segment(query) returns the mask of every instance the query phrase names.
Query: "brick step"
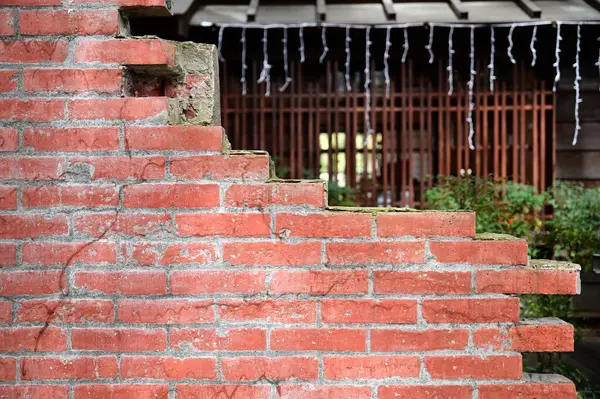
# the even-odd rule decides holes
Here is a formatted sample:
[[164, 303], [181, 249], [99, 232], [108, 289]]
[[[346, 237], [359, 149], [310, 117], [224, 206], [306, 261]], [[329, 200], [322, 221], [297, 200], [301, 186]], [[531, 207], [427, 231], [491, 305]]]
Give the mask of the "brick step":
[[479, 399], [533, 399], [537, 398], [560, 399], [576, 399], [577, 395], [575, 385], [568, 379], [562, 376], [558, 375], [532, 374], [528, 373], [523, 375], [522, 379], [515, 383], [483, 384], [479, 384]]

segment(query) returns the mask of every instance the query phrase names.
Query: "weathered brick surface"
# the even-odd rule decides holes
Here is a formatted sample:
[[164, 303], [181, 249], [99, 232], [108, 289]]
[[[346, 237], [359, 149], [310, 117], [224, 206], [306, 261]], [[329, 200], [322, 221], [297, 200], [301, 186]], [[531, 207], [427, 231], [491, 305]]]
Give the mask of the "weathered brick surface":
[[[386, 211], [327, 208], [325, 183], [314, 181], [291, 182], [274, 178], [268, 153], [231, 151], [220, 125], [216, 50], [210, 46], [174, 43], [155, 38], [129, 38], [126, 24], [119, 24], [119, 8], [167, 12], [166, 0], [3, 0], [0, 12], [0, 335], [0, 398], [21, 399], [186, 399], [190, 398], [271, 399], [450, 399], [575, 398], [573, 383], [557, 377], [522, 376], [521, 351], [567, 351], [573, 349], [573, 327], [551, 319], [519, 321], [519, 298], [510, 295], [523, 293], [574, 294], [580, 290], [576, 265], [528, 262], [526, 242], [502, 237], [476, 237], [474, 213]], [[161, 85], [143, 84], [151, 74]]]

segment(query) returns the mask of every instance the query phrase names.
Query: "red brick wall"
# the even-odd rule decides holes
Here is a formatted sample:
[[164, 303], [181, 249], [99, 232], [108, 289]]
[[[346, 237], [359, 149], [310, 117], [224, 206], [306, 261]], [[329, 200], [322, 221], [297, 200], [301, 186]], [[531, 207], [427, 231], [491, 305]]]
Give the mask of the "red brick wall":
[[[574, 265], [528, 262], [526, 242], [503, 237], [475, 237], [474, 213], [391, 212], [327, 209], [324, 183], [272, 181], [267, 154], [229, 152], [220, 128], [184, 125], [207, 110], [194, 103], [199, 95], [211, 99], [210, 82], [216, 71], [189, 77], [178, 62], [178, 45], [154, 39], [119, 39], [119, 5], [159, 13], [162, 4], [143, 0], [113, 1], [5, 0], [0, 4], [0, 246], [0, 398], [133, 398], [137, 399], [210, 398], [338, 398], [342, 399], [441, 398], [451, 399], [575, 398], [573, 384], [557, 376], [522, 375], [521, 352], [568, 351], [573, 347], [573, 327], [559, 320], [519, 321], [519, 293], [575, 294], [578, 290], [578, 271]], [[145, 89], [130, 73], [173, 79]], [[153, 97], [130, 97], [140, 93], [158, 95]]]

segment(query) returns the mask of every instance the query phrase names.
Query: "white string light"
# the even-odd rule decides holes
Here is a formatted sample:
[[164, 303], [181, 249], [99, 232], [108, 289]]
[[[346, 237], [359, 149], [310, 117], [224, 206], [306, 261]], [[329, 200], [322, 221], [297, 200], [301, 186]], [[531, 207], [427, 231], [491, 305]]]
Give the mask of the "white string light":
[[514, 45], [512, 37], [513, 37], [513, 34], [515, 27], [514, 23], [510, 28], [508, 37], [509, 45], [507, 51], [508, 56], [512, 64], [516, 64], [516, 60], [514, 58], [512, 53], [513, 45]]
[[345, 51], [346, 55], [345, 68], [345, 79], [346, 89], [349, 93], [352, 90], [350, 77], [351, 63], [351, 45], [350, 47], [351, 42], [350, 31], [351, 28], [349, 24], [346, 28]]
[[575, 63], [572, 65], [575, 69], [575, 74], [574, 87], [576, 96], [575, 97], [575, 130], [572, 144], [574, 147], [577, 143], [579, 133], [581, 129], [580, 120], [579, 110], [581, 102], [582, 102], [580, 90], [580, 83], [581, 78], [580, 71], [580, 66], [579, 59], [580, 61], [581, 43], [581, 26], [577, 24], [577, 33], [576, 52]]
[[468, 83], [468, 87], [469, 107], [467, 121], [469, 125], [469, 135], [468, 140], [470, 149], [474, 151], [475, 147], [473, 141], [474, 133], [473, 112], [475, 107], [474, 100], [474, 96], [475, 74], [476, 74], [475, 67], [475, 55], [474, 32], [474, 27], [471, 27], [470, 34], [470, 78]]
[[449, 31], [448, 42], [448, 64], [447, 68], [448, 74], [448, 95], [452, 95], [454, 91], [453, 65], [453, 56], [455, 52], [453, 48], [453, 38], [454, 28], [455, 27], [451, 26]]
[[495, 73], [495, 31], [493, 25], [490, 29], [490, 64], [488, 65], [489, 71], [489, 80], [490, 92], [494, 93], [495, 82], [496, 78]]
[[265, 96], [269, 97], [271, 93], [271, 82], [270, 75], [271, 65], [269, 64], [268, 53], [268, 33], [267, 35], [268, 30], [264, 29], [263, 37], [262, 42], [263, 40], [263, 53], [264, 57], [263, 62], [263, 68], [257, 83], [260, 84], [264, 82], [266, 85]]
[[560, 41], [562, 40], [561, 33], [561, 23], [559, 22], [558, 21], [557, 26], [556, 46], [555, 49], [555, 62], [553, 65], [555, 69], [555, 77], [553, 87], [553, 92], [556, 92], [558, 82], [559, 82], [561, 74], [560, 73]]
[[284, 28], [283, 35], [282, 44], [283, 48], [284, 66], [285, 82], [279, 89], [280, 93], [281, 92], [285, 91], [291, 82], [292, 80], [289, 73], [288, 52], [288, 33], [287, 28]]
[[530, 49], [532, 53], [532, 58], [531, 67], [535, 66], [537, 59], [537, 52], [535, 47], [535, 43], [537, 40], [537, 24], [533, 26], [532, 36], [530, 44]]
[[432, 49], [434, 34], [434, 25], [430, 23], [429, 28], [430, 26], [429, 35], [429, 40], [428, 44], [424, 47], [428, 50], [429, 54], [429, 64], [432, 64], [434, 60], [434, 55]]
[[305, 53], [304, 34], [304, 26], [301, 26], [299, 30], [299, 35], [300, 45], [299, 49], [300, 53], [300, 59], [301, 63], [304, 63], [305, 61]]
[[404, 38], [403, 49], [404, 49], [402, 57], [401, 62], [404, 63], [406, 62], [407, 54], [408, 56], [409, 46], [408, 31], [407, 27], [404, 27], [403, 32]]
[[370, 114], [371, 110], [371, 94], [370, 89], [371, 79], [370, 58], [371, 60], [370, 48], [372, 43], [370, 39], [370, 35], [371, 27], [366, 27], [366, 34], [365, 69], [364, 71], [365, 77], [365, 81], [364, 85], [365, 93], [365, 125], [366, 129], [364, 137], [364, 146], [366, 146], [368, 142], [368, 137], [372, 134], [372, 130]]
[[327, 45], [326, 34], [326, 27], [323, 27], [322, 30], [321, 39], [322, 37], [323, 52], [319, 60], [320, 63], [322, 64], [324, 61], [329, 51], [329, 49]]
[[242, 58], [241, 77], [240, 81], [242, 85], [242, 96], [246, 96], [247, 92], [247, 88], [246, 73], [247, 69], [246, 58], [247, 51], [246, 42], [246, 27], [242, 28], [241, 40], [242, 46]]
[[387, 27], [386, 36], [386, 45], [384, 55], [384, 70], [386, 90], [386, 99], [390, 99], [390, 89], [391, 83], [390, 72], [389, 67], [390, 49], [392, 45], [391, 38], [391, 27]]
[[225, 62], [224, 58], [222, 54], [223, 35], [225, 27], [224, 25], [220, 27], [218, 37], [218, 44], [217, 48], [218, 52], [218, 57], [221, 62]]

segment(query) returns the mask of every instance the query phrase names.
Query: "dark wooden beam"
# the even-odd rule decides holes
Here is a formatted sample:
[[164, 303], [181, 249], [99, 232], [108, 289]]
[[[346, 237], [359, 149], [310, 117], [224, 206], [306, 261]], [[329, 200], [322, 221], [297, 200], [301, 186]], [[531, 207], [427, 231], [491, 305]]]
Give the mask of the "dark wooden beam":
[[256, 17], [259, 5], [259, 0], [251, 0], [246, 14], [247, 14], [247, 22], [254, 22], [256, 21]]
[[536, 5], [530, 0], [515, 0], [516, 4], [531, 18], [540, 18], [542, 13], [540, 8]]
[[396, 20], [396, 14], [393, 3], [393, 0], [381, 0], [382, 4], [388, 20]]
[[467, 20], [468, 18], [468, 12], [463, 8], [460, 0], [447, 0], [449, 6], [455, 14], [458, 19], [461, 20]]
[[325, 0], [317, 0], [317, 18], [319, 22], [325, 22], [326, 20], [326, 4]]

